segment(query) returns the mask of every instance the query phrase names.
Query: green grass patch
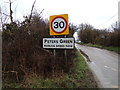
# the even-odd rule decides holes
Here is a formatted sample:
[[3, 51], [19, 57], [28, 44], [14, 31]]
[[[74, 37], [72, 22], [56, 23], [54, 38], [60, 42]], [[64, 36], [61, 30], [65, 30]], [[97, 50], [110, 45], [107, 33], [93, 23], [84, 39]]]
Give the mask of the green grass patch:
[[93, 77], [93, 76], [88, 67], [84, 59], [80, 53], [81, 52], [76, 51], [75, 54], [76, 54], [75, 65], [73, 69], [70, 69], [72, 70], [68, 73], [65, 73], [61, 72], [60, 74], [60, 72], [55, 74], [53, 78], [43, 78], [39, 76], [38, 76], [35, 74], [31, 74], [27, 76], [26, 76], [25, 80], [21, 81], [23, 82], [17, 83], [11, 83], [8, 81], [4, 82], [3, 84], [3, 88], [97, 88], [97, 85], [94, 78]]
[[102, 47], [105, 49], [112, 51], [114, 51], [120, 54], [120, 47]]
[[82, 45], [87, 45], [87, 46], [99, 48], [108, 50], [116, 52], [120, 54], [120, 47], [116, 47], [108, 46], [109, 47], [105, 46], [99, 45], [88, 43], [89, 44], [82, 43], [78, 43]]
[[81, 54], [77, 51], [76, 53], [77, 57], [78, 62], [77, 60], [76, 65], [76, 73], [74, 74], [76, 74], [74, 78], [75, 78], [76, 81], [78, 81], [77, 84], [78, 86], [76, 87], [81, 88], [85, 88], [83, 87], [87, 88], [85, 87], [90, 88], [96, 88], [97, 86], [97, 85], [93, 76], [86, 63], [84, 59]]

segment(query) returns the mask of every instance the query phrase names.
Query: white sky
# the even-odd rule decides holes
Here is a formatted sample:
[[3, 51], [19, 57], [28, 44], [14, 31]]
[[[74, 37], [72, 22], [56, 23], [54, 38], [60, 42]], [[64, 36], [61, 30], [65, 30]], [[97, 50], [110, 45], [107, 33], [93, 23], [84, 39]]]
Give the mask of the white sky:
[[[116, 23], [114, 22], [118, 20], [118, 3], [120, 0], [36, 0], [35, 8], [39, 10], [40, 12], [43, 8], [44, 10], [42, 15], [45, 19], [46, 17], [48, 20], [50, 15], [67, 14], [69, 15], [69, 22], [75, 23], [76, 24], [84, 23], [88, 23], [92, 25], [96, 28], [103, 29], [103, 28], [107, 28], [111, 26], [111, 24]], [[24, 15], [26, 15], [30, 14], [31, 8], [34, 1], [35, 0], [11, 0], [14, 1], [12, 8], [15, 13], [14, 14], [14, 19], [22, 20]], [[2, 11], [9, 11], [9, 4], [7, 3], [5, 3], [9, 1], [10, 0], [0, 0], [0, 6], [2, 7]], [[5, 9], [6, 7], [6, 10]]]

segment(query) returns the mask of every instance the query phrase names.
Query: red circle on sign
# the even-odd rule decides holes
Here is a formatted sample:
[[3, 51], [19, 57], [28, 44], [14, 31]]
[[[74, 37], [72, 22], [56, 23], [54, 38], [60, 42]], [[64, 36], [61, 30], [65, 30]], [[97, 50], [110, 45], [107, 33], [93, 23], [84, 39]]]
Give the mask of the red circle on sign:
[[[57, 16], [59, 17], [56, 17], [52, 20], [51, 25], [51, 29], [54, 31], [52, 32], [59, 33], [63, 33], [66, 29], [68, 24], [65, 18], [60, 16]], [[63, 31], [59, 32], [57, 32], [53, 29], [52, 24], [55, 19], [58, 19], [56, 18], [61, 18], [65, 21], [66, 25], [66, 26]]]

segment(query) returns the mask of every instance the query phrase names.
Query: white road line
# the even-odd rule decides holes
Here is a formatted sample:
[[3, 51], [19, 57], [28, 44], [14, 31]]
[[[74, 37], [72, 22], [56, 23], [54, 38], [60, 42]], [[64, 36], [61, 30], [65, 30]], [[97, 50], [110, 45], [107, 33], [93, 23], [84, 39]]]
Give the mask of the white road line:
[[119, 71], [113, 68], [107, 67], [109, 66], [103, 66], [106, 68], [110, 69], [114, 71]]

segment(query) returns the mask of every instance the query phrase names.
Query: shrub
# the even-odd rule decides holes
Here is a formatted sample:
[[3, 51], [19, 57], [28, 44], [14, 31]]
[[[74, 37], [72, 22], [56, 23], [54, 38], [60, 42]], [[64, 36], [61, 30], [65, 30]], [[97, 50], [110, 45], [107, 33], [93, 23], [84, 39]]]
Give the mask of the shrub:
[[[8, 80], [12, 82], [20, 81], [24, 80], [25, 77], [32, 73], [38, 74], [37, 75], [45, 78], [47, 77], [51, 77], [56, 73], [54, 72], [59, 72], [63, 71], [63, 72], [67, 73], [73, 65], [74, 55], [74, 50], [67, 50], [67, 59], [66, 59], [64, 54], [64, 50], [56, 50], [56, 55], [54, 60], [53, 51], [54, 50], [48, 49], [43, 49], [42, 46], [42, 39], [45, 37], [52, 37], [50, 36], [49, 35], [48, 22], [47, 22], [41, 17], [37, 14], [34, 14], [32, 18], [30, 24], [28, 21], [27, 23], [27, 18], [20, 24], [16, 24], [16, 22], [4, 25], [4, 28], [2, 34], [3, 43], [2, 60], [3, 79], [3, 81]], [[67, 37], [72, 37], [73, 33], [72, 34]], [[63, 37], [62, 35], [61, 37]]]

